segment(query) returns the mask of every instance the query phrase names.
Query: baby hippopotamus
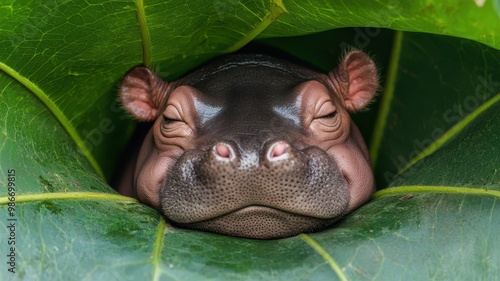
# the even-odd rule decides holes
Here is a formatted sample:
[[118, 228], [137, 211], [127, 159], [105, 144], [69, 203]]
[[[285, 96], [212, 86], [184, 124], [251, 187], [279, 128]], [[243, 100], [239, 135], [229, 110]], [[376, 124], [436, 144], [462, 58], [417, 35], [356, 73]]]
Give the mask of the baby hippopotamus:
[[281, 238], [324, 229], [369, 200], [375, 188], [368, 151], [359, 131], [350, 118], [349, 113], [362, 109], [371, 101], [378, 88], [378, 78], [375, 63], [362, 51], [351, 51], [344, 56], [337, 68], [327, 74], [284, 60], [261, 54], [230, 54], [205, 64], [191, 73], [173, 82], [165, 82], [147, 67], [136, 67], [125, 76], [120, 88], [120, 97], [124, 107], [139, 120], [155, 122], [146, 136], [135, 161], [134, 171], [129, 184], [118, 187], [119, 192], [133, 195], [143, 202], [161, 211], [172, 224], [180, 227], [201, 230], [234, 236], [261, 239]]

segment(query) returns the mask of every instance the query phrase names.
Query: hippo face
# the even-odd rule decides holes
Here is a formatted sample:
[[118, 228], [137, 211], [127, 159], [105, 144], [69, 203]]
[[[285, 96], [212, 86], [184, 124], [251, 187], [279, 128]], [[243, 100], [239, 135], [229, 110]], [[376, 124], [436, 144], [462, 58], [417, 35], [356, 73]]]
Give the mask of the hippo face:
[[374, 191], [374, 179], [366, 146], [357, 128], [347, 113], [364, 108], [378, 88], [377, 71], [371, 59], [362, 52], [356, 51], [347, 54], [336, 69], [326, 75], [288, 62], [264, 55], [237, 54], [229, 55], [208, 64], [174, 82], [164, 82], [146, 67], [135, 67], [124, 79], [121, 86], [121, 99], [126, 109], [141, 121], [155, 121], [142, 145], [135, 167], [133, 188], [139, 200], [162, 211], [169, 221], [178, 226], [235, 236], [264, 239], [285, 237], [326, 228], [367, 201]]

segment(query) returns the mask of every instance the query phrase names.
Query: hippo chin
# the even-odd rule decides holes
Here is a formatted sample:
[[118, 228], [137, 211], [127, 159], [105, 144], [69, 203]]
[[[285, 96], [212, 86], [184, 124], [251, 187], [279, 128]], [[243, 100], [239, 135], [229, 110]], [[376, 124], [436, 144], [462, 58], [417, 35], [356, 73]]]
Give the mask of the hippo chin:
[[133, 179], [129, 185], [118, 189], [122, 192], [128, 188], [141, 201], [162, 211], [168, 220], [177, 226], [242, 237], [264, 239], [288, 237], [301, 233], [321, 230], [331, 225], [347, 214], [368, 201], [374, 191], [374, 179], [366, 146], [357, 128], [351, 120], [348, 113], [364, 108], [373, 97], [378, 87], [377, 71], [371, 59], [362, 52], [356, 51], [347, 54], [336, 69], [325, 74], [269, 56], [253, 54], [233, 54], [215, 60], [174, 82], [164, 82], [148, 68], [138, 67], [130, 71], [122, 82], [120, 96], [125, 108], [141, 121], [155, 121], [145, 139], [135, 162]]

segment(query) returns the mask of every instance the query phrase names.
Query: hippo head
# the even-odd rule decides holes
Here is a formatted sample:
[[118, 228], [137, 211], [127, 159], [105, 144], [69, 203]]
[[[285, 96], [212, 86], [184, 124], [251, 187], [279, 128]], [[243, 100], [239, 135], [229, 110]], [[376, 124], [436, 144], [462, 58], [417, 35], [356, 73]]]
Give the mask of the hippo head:
[[371, 59], [359, 50], [346, 54], [335, 70], [325, 74], [282, 60], [264, 55], [246, 54], [233, 54], [214, 60], [175, 82], [164, 82], [147, 67], [136, 67], [127, 74], [121, 85], [121, 99], [125, 108], [139, 120], [154, 122], [142, 145], [135, 167], [133, 187], [139, 200], [162, 211], [168, 220], [177, 226], [243, 237], [264, 239], [285, 237], [326, 228], [370, 199], [374, 189], [374, 179], [366, 146], [357, 128], [347, 113], [362, 109], [370, 102], [378, 87], [377, 71]]

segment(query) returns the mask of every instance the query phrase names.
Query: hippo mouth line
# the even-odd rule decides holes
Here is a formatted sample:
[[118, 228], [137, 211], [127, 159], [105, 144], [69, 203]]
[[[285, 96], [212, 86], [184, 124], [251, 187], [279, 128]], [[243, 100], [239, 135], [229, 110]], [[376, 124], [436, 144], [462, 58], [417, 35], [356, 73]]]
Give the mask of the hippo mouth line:
[[249, 205], [205, 220], [186, 223], [174, 223], [185, 228], [212, 232], [222, 234], [241, 237], [259, 239], [274, 239], [289, 236], [297, 235], [301, 233], [321, 230], [330, 226], [340, 219], [340, 217], [330, 218], [319, 218], [301, 214], [293, 213], [267, 206], [257, 205]]
[[303, 214], [289, 211], [274, 207], [264, 205], [250, 204], [252, 205], [247, 205], [239, 208], [233, 209], [221, 214], [215, 216], [200, 220], [188, 222], [183, 222], [188, 224], [191, 223], [201, 223], [209, 221], [214, 221], [228, 216], [237, 215], [250, 216], [254, 213], [266, 213], [270, 215], [289, 216], [300, 217], [304, 219], [327, 220], [333, 219], [334, 218], [329, 218], [307, 215]]

